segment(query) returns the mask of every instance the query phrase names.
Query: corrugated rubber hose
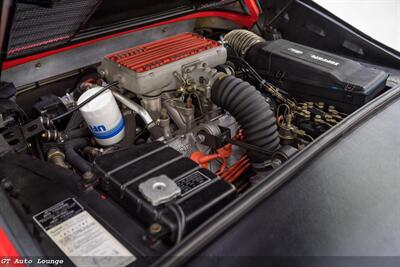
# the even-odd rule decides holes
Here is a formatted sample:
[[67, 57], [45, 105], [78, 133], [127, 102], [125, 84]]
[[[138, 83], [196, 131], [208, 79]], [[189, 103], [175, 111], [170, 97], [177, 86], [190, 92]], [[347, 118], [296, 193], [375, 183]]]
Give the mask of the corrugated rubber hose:
[[[271, 151], [278, 150], [280, 141], [276, 124], [275, 116], [266, 100], [256, 88], [247, 82], [233, 76], [227, 76], [216, 81], [213, 85], [211, 91], [211, 99], [215, 104], [229, 112], [238, 122], [243, 129], [246, 143]], [[248, 153], [251, 161], [254, 165], [262, 163], [269, 159], [267, 155], [262, 155], [249, 151]]]

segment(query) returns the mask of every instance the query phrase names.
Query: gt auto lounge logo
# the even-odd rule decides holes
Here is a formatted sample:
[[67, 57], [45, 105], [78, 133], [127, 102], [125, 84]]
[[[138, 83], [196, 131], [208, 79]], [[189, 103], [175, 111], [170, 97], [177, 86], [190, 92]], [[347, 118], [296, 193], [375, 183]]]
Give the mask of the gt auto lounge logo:
[[0, 266], [11, 267], [24, 266], [28, 266], [33, 264], [38, 265], [51, 265], [56, 266], [64, 264], [66, 262], [62, 259], [50, 259], [38, 258], [34, 259], [30, 258], [15, 257], [11, 257], [3, 256], [4, 257], [0, 257]]

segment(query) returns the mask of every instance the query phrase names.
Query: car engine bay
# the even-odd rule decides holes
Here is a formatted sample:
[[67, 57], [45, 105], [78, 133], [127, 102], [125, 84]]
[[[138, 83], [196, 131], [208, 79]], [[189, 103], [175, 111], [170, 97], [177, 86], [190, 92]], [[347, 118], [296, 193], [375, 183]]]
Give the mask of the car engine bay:
[[[125, 217], [115, 217], [116, 222], [129, 227], [129, 222], [134, 221], [139, 230], [135, 242], [143, 242], [143, 247], [160, 248], [161, 252], [180, 242], [202, 224], [251, 188], [255, 187], [277, 169], [285, 167], [285, 163], [356, 110], [386, 90], [387, 72], [363, 65], [357, 61], [280, 38], [266, 39], [249, 30], [236, 29], [221, 33], [185, 32], [105, 55], [101, 63], [89, 68], [80, 74], [72, 90], [60, 88], [62, 95], [50, 93], [41, 95], [28, 112], [16, 104], [14, 100], [3, 100], [0, 123], [2, 156], [8, 153], [24, 155], [26, 164], [18, 163], [22, 173], [37, 171], [42, 177], [64, 175], [69, 179], [67, 188], [80, 196], [95, 193], [101, 199], [121, 208]], [[17, 203], [24, 193], [24, 182], [2, 179], [2, 185]], [[28, 193], [20, 212], [26, 214], [26, 205], [38, 197], [37, 193]], [[49, 185], [49, 196], [42, 192], [44, 198], [57, 195], [62, 185]], [[6, 85], [10, 92], [16, 92], [11, 83]]]

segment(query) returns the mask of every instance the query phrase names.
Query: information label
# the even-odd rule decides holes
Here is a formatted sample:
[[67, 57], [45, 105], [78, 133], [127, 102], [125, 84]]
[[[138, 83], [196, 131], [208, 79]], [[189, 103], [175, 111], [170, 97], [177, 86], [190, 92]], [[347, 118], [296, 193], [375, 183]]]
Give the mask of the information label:
[[113, 236], [91, 215], [73, 198], [69, 198], [41, 212], [33, 217], [38, 224], [76, 266], [81, 267], [85, 266], [104, 267], [123, 267], [135, 261], [136, 257], [129, 251]]

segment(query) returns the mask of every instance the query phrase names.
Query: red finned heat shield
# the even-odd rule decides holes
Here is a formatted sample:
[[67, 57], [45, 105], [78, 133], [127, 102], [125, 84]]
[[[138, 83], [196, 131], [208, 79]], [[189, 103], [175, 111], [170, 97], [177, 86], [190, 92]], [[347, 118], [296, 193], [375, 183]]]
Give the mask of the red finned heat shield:
[[218, 42], [205, 38], [197, 34], [191, 33], [184, 33], [175, 36], [138, 46], [106, 56], [106, 58], [117, 63], [118, 64], [139, 73], [151, 70], [158, 67], [162, 66], [199, 53], [213, 48], [221, 46]]

